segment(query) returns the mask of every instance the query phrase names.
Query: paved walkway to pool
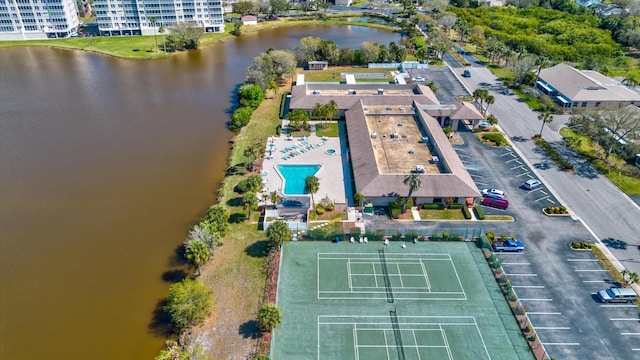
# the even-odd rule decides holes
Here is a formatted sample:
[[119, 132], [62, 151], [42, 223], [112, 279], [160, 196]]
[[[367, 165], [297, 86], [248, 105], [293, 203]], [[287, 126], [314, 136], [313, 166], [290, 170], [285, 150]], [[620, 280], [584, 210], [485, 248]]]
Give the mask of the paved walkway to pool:
[[[263, 162], [263, 177], [267, 196], [273, 191], [278, 191], [282, 196], [283, 186], [283, 181], [275, 167], [279, 164], [321, 164], [321, 168], [316, 175], [319, 179], [320, 185], [319, 191], [314, 195], [315, 201], [318, 202], [327, 197], [337, 204], [347, 203], [345, 182], [350, 186], [350, 173], [345, 174], [343, 163], [346, 164], [347, 152], [346, 148], [339, 138], [330, 137], [323, 139], [314, 135], [305, 138], [295, 137], [288, 140], [285, 134], [281, 136], [270, 138], [267, 143], [266, 154], [271, 150], [271, 156], [267, 156]], [[335, 153], [331, 155], [324, 152], [329, 149], [334, 149]]]

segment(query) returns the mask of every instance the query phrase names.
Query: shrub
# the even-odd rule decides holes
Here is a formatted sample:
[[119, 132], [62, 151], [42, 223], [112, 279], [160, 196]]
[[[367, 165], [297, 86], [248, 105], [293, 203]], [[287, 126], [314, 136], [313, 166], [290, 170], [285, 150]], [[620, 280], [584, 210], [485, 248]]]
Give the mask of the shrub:
[[335, 205], [333, 203], [329, 203], [325, 205], [325, 209], [328, 211], [333, 211], [335, 209]]
[[428, 210], [438, 210], [443, 208], [444, 207], [440, 204], [428, 203], [430, 204], [423, 204], [422, 207], [423, 209]]
[[399, 232], [394, 233], [391, 237], [391, 240], [394, 241], [400, 241], [402, 237], [402, 234]]
[[492, 232], [490, 231], [486, 233], [486, 236], [489, 242], [493, 242], [495, 239], [495, 234]]
[[236, 131], [239, 130], [248, 124], [251, 118], [252, 112], [253, 114], [253, 109], [246, 107], [241, 107], [236, 109], [231, 117], [231, 121], [229, 126], [230, 130]]
[[497, 146], [503, 146], [507, 144], [507, 142], [505, 138], [499, 133], [492, 132], [490, 133], [486, 133], [482, 134], [482, 138], [488, 141], [494, 142]]
[[309, 219], [311, 220], [315, 220], [319, 217], [318, 216], [316, 212], [310, 212], [309, 215]]
[[319, 215], [321, 215], [325, 213], [325, 209], [321, 204], [317, 204], [315, 210], [315, 212]]
[[474, 210], [478, 219], [480, 220], [484, 220], [485, 219], [485, 215], [484, 212], [481, 207], [477, 204], [475, 205], [474, 206]]
[[400, 217], [401, 213], [401, 209], [399, 208], [390, 208], [391, 217], [395, 219], [398, 219]]
[[465, 206], [466, 207], [462, 207], [462, 211], [464, 216], [467, 220], [472, 218], [471, 212], [470, 212], [469, 208]]
[[410, 231], [405, 234], [405, 238], [410, 241], [413, 241], [413, 239], [420, 238], [420, 236], [418, 232], [416, 231]]
[[452, 204], [448, 206], [450, 207], [448, 208], [453, 209], [459, 209], [463, 208], [463, 204]]

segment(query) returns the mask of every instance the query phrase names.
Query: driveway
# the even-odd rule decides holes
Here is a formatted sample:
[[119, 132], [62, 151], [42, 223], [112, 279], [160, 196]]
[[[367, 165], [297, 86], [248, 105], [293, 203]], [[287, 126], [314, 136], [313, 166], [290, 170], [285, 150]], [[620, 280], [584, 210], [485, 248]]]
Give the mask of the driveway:
[[[590, 231], [592, 238], [603, 243], [608, 248], [624, 267], [633, 272], [640, 273], [640, 252], [637, 247], [640, 243], [640, 221], [640, 207], [603, 176], [594, 171], [592, 167], [576, 157], [575, 161], [579, 164], [574, 173], [559, 170], [556, 165], [546, 168], [534, 168], [533, 172], [548, 185], [551, 191]], [[523, 157], [530, 164], [550, 162], [549, 158], [537, 148], [531, 137], [540, 131], [541, 123], [537, 118], [538, 114], [534, 112], [515, 95], [504, 95], [490, 88], [491, 93], [495, 98], [495, 102], [489, 109], [499, 120], [499, 125], [512, 140]], [[472, 91], [481, 86], [500, 84], [495, 76], [486, 68], [474, 68], [474, 76], [470, 78], [463, 78], [462, 82]], [[543, 137], [554, 145], [561, 146], [562, 139], [558, 132], [559, 124], [553, 123], [543, 129]], [[583, 240], [593, 240], [588, 237]]]

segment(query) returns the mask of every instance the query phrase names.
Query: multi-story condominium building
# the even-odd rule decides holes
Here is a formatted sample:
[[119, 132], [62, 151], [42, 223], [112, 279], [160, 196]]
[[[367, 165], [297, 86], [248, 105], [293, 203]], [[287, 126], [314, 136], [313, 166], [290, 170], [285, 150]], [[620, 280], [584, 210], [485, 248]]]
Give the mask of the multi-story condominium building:
[[223, 12], [221, 0], [95, 0], [94, 3], [100, 34], [106, 36], [133, 35], [151, 35], [158, 32], [161, 27], [165, 29], [178, 23], [187, 22], [193, 23], [201, 27], [207, 32], [222, 32], [224, 29]]
[[75, 33], [79, 24], [77, 13], [76, 0], [0, 0], [0, 40], [21, 40], [32, 39], [63, 38], [68, 37]]

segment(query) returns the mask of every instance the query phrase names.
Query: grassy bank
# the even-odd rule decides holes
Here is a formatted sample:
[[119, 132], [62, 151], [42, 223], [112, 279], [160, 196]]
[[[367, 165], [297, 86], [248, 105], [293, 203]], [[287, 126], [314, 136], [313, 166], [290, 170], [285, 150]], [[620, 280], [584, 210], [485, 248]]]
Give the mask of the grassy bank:
[[[78, 38], [31, 40], [7, 41], [0, 41], [0, 48], [23, 46], [40, 46], [94, 52], [121, 58], [142, 60], [157, 59], [169, 57], [177, 53], [166, 53], [162, 51], [163, 33], [156, 36], [90, 37]], [[378, 24], [355, 22], [350, 22], [345, 16], [361, 16], [363, 13], [346, 13], [335, 16], [329, 16], [319, 19], [312, 17], [301, 19], [281, 19], [277, 21], [265, 21], [253, 26], [245, 26], [241, 28], [243, 34], [277, 27], [309, 24], [347, 25], [378, 28], [393, 31], [395, 27]], [[234, 37], [228, 32], [233, 29], [233, 24], [225, 22], [225, 32], [213, 34], [207, 33], [202, 37], [200, 48]], [[157, 40], [158, 47], [155, 46]]]

